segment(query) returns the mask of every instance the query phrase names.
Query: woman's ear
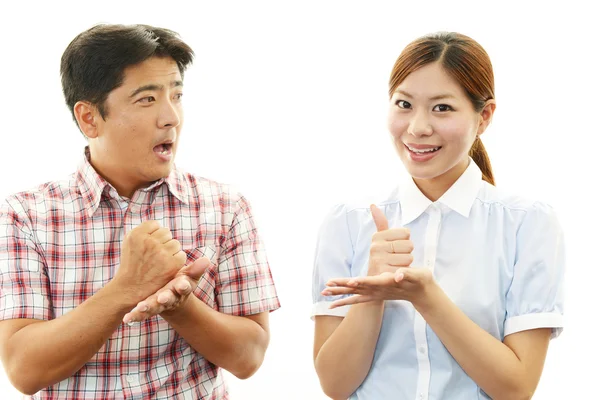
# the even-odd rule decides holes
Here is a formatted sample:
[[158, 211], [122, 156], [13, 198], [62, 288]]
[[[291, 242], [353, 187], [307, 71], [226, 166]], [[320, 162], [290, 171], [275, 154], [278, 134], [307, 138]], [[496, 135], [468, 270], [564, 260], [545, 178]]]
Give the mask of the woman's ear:
[[479, 123], [477, 133], [478, 137], [479, 136], [484, 133], [487, 128], [491, 122], [496, 107], [496, 103], [494, 99], [489, 99], [485, 104], [482, 110], [479, 114]]

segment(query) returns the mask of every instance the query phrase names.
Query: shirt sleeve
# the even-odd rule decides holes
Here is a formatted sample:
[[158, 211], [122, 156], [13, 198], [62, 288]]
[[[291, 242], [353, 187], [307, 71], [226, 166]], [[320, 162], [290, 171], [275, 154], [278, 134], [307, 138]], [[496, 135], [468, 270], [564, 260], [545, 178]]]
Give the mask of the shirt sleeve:
[[[18, 214], [8, 202], [4, 202], [0, 207], [0, 320], [17, 319], [19, 318], [49, 320], [53, 318], [52, 310], [49, 293], [49, 281], [46, 267], [42, 253], [34, 238], [29, 220], [24, 211]], [[19, 205], [18, 201], [12, 201]]]
[[540, 328], [552, 328], [552, 338], [559, 336], [563, 328], [565, 253], [563, 233], [553, 209], [549, 206], [537, 202], [528, 211], [517, 234], [516, 261], [514, 267], [513, 281], [507, 295], [507, 310], [505, 323], [504, 336], [521, 331]]
[[243, 196], [239, 195], [235, 206], [232, 223], [218, 260], [218, 268], [215, 285], [216, 299], [219, 311], [231, 315], [250, 315], [278, 309], [280, 305], [264, 247], [254, 222], [250, 205]]
[[342, 317], [346, 315], [351, 306], [345, 306], [334, 309], [329, 309], [330, 304], [334, 301], [348, 296], [349, 295], [331, 296], [324, 296], [320, 293], [325, 289], [327, 281], [333, 278], [352, 277], [351, 269], [354, 252], [347, 218], [347, 207], [343, 205], [338, 205], [327, 215], [319, 231], [315, 252], [312, 287], [313, 305], [311, 315], [311, 319], [318, 315], [338, 316]]

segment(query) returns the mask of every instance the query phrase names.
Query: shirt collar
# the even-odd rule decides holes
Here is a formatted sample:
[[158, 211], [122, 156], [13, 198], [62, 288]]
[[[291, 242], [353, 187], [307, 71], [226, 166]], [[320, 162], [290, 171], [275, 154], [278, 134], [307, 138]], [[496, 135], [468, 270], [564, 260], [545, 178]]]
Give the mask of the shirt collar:
[[[471, 208], [478, 194], [482, 184], [482, 175], [481, 171], [475, 162], [469, 158], [469, 164], [466, 170], [458, 179], [436, 202], [444, 205], [465, 217], [469, 216]], [[433, 204], [419, 189], [412, 178], [407, 174], [403, 180], [401, 187], [399, 189], [399, 194], [402, 210], [402, 217], [403, 225], [407, 224], [415, 220]]]
[[[90, 218], [97, 209], [104, 191], [108, 188], [113, 188], [103, 177], [99, 175], [89, 161], [90, 157], [89, 147], [85, 146], [83, 158], [79, 165], [76, 175], [76, 179], [82, 198], [84, 206]], [[168, 176], [157, 181], [148, 187], [140, 190], [146, 191], [150, 191], [161, 186], [165, 182], [170, 192], [170, 193], [186, 205], [190, 201], [185, 178], [183, 174], [174, 167]]]
[[87, 211], [88, 216], [91, 217], [96, 210], [100, 201], [103, 192], [108, 183], [108, 182], [97, 173], [89, 161], [89, 149], [86, 145], [84, 152], [84, 155], [77, 170], [76, 179], [77, 184], [82, 197], [84, 207]]

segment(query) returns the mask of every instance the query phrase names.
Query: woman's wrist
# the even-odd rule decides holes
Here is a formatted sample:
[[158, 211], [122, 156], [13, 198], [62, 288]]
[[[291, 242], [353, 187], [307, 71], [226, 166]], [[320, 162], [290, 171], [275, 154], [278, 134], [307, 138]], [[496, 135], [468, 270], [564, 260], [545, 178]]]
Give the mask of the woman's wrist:
[[431, 313], [432, 310], [435, 310], [446, 295], [434, 279], [425, 285], [421, 293], [412, 303], [416, 310], [423, 316], [427, 314]]

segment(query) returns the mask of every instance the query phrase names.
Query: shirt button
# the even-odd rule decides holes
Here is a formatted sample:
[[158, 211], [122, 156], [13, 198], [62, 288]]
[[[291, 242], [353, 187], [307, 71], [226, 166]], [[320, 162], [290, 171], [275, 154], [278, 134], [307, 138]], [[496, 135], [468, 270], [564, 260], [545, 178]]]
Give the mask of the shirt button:
[[419, 399], [424, 399], [424, 394], [422, 393], [419, 394]]
[[419, 352], [423, 354], [424, 354], [426, 350], [424, 346], [420, 346], [419, 348]]
[[126, 378], [127, 382], [132, 383], [136, 381], [136, 377], [132, 375], [128, 375]]

